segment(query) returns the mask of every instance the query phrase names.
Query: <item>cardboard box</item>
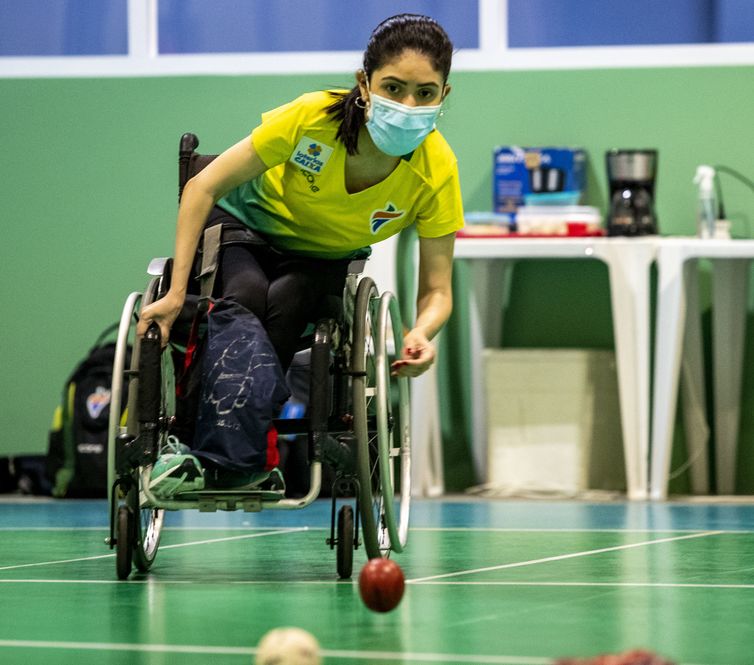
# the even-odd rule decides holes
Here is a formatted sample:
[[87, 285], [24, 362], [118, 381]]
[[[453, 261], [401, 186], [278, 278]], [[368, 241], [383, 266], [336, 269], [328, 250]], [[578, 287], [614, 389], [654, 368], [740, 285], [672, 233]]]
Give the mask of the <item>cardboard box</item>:
[[589, 490], [624, 491], [626, 487], [617, 373], [613, 351], [589, 349], [484, 349], [485, 382], [488, 434], [488, 462], [486, 483], [504, 493], [551, 492], [569, 495]]
[[493, 212], [510, 215], [511, 221], [515, 221], [516, 209], [524, 204], [527, 196], [535, 194], [542, 198], [551, 198], [553, 203], [576, 204], [585, 188], [586, 180], [586, 153], [581, 148], [499, 146], [494, 151], [493, 192]]

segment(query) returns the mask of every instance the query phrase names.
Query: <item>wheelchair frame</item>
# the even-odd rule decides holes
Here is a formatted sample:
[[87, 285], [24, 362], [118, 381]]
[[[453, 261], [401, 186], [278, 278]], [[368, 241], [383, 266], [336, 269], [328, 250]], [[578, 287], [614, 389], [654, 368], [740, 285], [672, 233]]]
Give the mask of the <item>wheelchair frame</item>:
[[[109, 547], [116, 550], [116, 569], [119, 579], [127, 579], [134, 565], [141, 573], [150, 570], [159, 546], [165, 510], [197, 509], [201, 511], [234, 510], [257, 512], [263, 509], [291, 510], [304, 508], [318, 498], [322, 487], [322, 463], [333, 435], [356, 442], [354, 467], [337, 469], [332, 491], [330, 537], [325, 541], [337, 553], [337, 572], [342, 579], [352, 576], [353, 550], [359, 548], [359, 517], [367, 557], [384, 557], [401, 552], [407, 543], [411, 492], [411, 451], [408, 379], [391, 376], [391, 363], [401, 352], [403, 329], [398, 302], [390, 292], [379, 294], [372, 279], [349, 272], [344, 291], [342, 320], [327, 318], [316, 322], [311, 349], [310, 397], [307, 417], [273, 422], [279, 434], [307, 435], [310, 469], [310, 491], [302, 498], [281, 498], [279, 493], [267, 491], [208, 490], [184, 492], [168, 500], [157, 499], [149, 490], [150, 470], [167, 438], [174, 417], [175, 373], [170, 352], [162, 350], [156, 325], [141, 339], [134, 334], [140, 310], [163, 295], [169, 287], [171, 259], [153, 259], [147, 271], [153, 277], [144, 293], [131, 292], [124, 305], [119, 325], [113, 372], [108, 439], [108, 476], [110, 519]], [[357, 506], [342, 505], [336, 516], [337, 498], [354, 487]], [[124, 367], [129, 340], [133, 347], [130, 367]], [[124, 388], [128, 387], [128, 407], [122, 420]], [[394, 483], [400, 481], [397, 497]]]

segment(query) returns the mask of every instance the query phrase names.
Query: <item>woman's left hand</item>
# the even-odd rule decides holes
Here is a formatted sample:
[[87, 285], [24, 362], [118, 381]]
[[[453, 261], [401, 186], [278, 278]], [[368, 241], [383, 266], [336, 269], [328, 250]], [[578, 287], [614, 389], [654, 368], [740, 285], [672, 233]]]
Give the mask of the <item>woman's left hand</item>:
[[392, 372], [394, 376], [416, 377], [428, 370], [435, 360], [436, 354], [434, 347], [425, 334], [416, 329], [408, 332], [405, 336], [403, 341], [402, 358], [392, 363]]

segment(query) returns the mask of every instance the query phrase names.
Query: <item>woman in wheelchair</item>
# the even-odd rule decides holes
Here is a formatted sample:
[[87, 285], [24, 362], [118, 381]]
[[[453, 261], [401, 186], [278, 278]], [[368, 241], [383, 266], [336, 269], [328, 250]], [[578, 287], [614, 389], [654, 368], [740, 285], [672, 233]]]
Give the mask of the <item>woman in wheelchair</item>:
[[[306, 326], [317, 319], [324, 301], [342, 295], [349, 261], [369, 254], [369, 246], [415, 224], [419, 238], [419, 271], [416, 322], [404, 335], [401, 357], [392, 364], [397, 375], [415, 377], [426, 371], [436, 358], [432, 341], [451, 313], [451, 271], [455, 232], [464, 225], [456, 157], [434, 124], [451, 87], [447, 84], [453, 47], [442, 26], [426, 16], [403, 14], [384, 20], [372, 33], [352, 90], [313, 92], [266, 113], [252, 134], [224, 152], [186, 183], [179, 209], [172, 280], [167, 294], [143, 309], [137, 332], [142, 337], [152, 323], [158, 324], [164, 345], [183, 304], [200, 237], [206, 227], [222, 224], [223, 229], [234, 229], [241, 241], [223, 243], [213, 294], [216, 303], [209, 317], [209, 339], [225, 340], [215, 352], [227, 355], [233, 321], [260, 322], [264, 330], [242, 354], [258, 353], [259, 364], [268, 367], [267, 405], [261, 405], [256, 424], [268, 424], [287, 394], [283, 378]], [[254, 486], [270, 477], [265, 431], [256, 431], [256, 441], [228, 442], [222, 434], [232, 428], [218, 426], [220, 410], [201, 408], [193, 448], [177, 445], [173, 455], [165, 455], [154, 466], [150, 488], [157, 496], [206, 487], [232, 488]], [[276, 356], [275, 368], [270, 369], [269, 357]]]

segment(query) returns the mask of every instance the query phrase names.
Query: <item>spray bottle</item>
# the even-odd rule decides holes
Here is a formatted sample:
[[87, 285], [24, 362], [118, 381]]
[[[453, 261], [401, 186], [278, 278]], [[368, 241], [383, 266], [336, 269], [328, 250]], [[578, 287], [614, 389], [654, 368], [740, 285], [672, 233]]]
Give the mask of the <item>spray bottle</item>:
[[715, 168], [705, 165], [700, 165], [697, 169], [694, 181], [698, 188], [698, 234], [700, 238], [710, 239], [715, 237], [716, 217], [716, 206], [714, 182], [715, 176]]

